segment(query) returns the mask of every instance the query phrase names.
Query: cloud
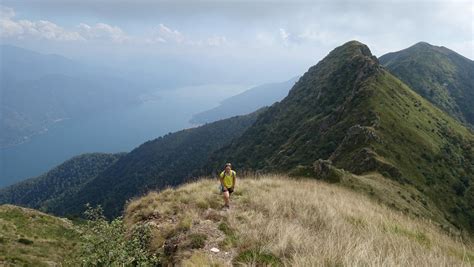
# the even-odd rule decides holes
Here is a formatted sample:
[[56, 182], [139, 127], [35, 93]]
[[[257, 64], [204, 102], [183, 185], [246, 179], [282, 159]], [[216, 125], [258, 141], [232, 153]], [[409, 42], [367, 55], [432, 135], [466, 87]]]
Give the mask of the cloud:
[[0, 18], [5, 19], [10, 19], [14, 17], [15, 15], [15, 13], [13, 9], [8, 7], [2, 6], [0, 4]]
[[279, 29], [279, 33], [281, 40], [282, 40], [284, 45], [288, 45], [290, 35], [285, 29], [281, 28]]
[[229, 44], [228, 39], [224, 36], [220, 36], [216, 35], [206, 38], [202, 39], [196, 38], [198, 39], [191, 38], [185, 35], [179, 31], [161, 23], [155, 29], [151, 37], [152, 38], [145, 39], [145, 42], [149, 44], [158, 43], [173, 45], [199, 46], [210, 46], [214, 47]]
[[14, 37], [20, 39], [24, 39], [29, 37], [46, 39], [49, 40], [58, 40], [62, 41], [73, 40], [80, 40], [83, 38], [77, 33], [68, 31], [61, 27], [51, 22], [44, 20], [35, 21], [35, 22], [27, 20], [14, 20], [15, 14], [14, 10], [8, 7], [0, 6], [0, 37]]
[[[3, 3], [22, 11], [53, 21], [57, 17], [71, 23], [71, 18], [86, 17], [97, 21], [117, 23], [131, 32], [124, 33], [118, 26], [101, 27], [97, 24], [83, 23], [94, 29], [69, 28], [56, 25], [55, 34], [49, 34], [49, 38], [63, 40], [79, 39], [90, 40], [109, 40], [116, 43], [147, 44], [151, 47], [161, 45], [184, 50], [188, 47], [232, 47], [244, 53], [244, 48], [253, 49], [264, 49], [268, 53], [273, 52], [275, 56], [281, 56], [285, 53], [316, 54], [334, 47], [352, 39], [359, 39], [381, 54], [406, 47], [420, 41], [424, 41], [448, 47], [459, 47], [458, 52], [472, 58], [474, 52], [469, 46], [473, 34], [472, 20], [473, 8], [472, 1], [466, 0], [442, 1], [414, 0], [364, 0], [268, 1], [222, 1], [217, 4], [213, 1], [191, 1], [187, 0], [165, 1], [135, 0], [132, 5], [130, 1], [56, 0], [32, 1], [3, 0]], [[26, 35], [25, 30], [16, 18], [13, 9], [2, 9], [2, 18], [0, 27], [3, 36]], [[150, 25], [154, 26], [150, 31]]]
[[129, 35], [118, 26], [114, 26], [104, 23], [98, 23], [91, 25], [85, 23], [81, 23], [77, 26], [70, 29], [67, 29], [47, 20], [32, 21], [30, 20], [17, 20], [15, 12], [11, 7], [0, 6], [0, 37], [5, 38], [12, 38], [20, 40], [31, 39], [35, 39], [55, 41], [109, 41], [115, 43], [121, 43], [130, 42], [136, 44], [160, 44], [177, 45], [200, 46], [211, 46], [213, 47], [225, 45], [229, 43], [226, 37], [215, 35], [210, 37], [198, 38], [193, 38], [187, 37], [179, 31], [161, 23], [155, 28], [150, 36], [133, 36]]
[[163, 24], [159, 24], [156, 31], [154, 39], [159, 42], [166, 43], [173, 43], [180, 44], [184, 42], [185, 40], [183, 34], [176, 30], [174, 30], [168, 27]]
[[227, 38], [224, 36], [215, 36], [211, 37], [206, 40], [206, 44], [210, 46], [221, 46], [227, 44], [228, 44]]
[[89, 40], [109, 40], [120, 43], [131, 39], [121, 28], [103, 23], [98, 23], [92, 26], [84, 23], [80, 23], [77, 28], [78, 28], [78, 32], [84, 39]]
[[94, 26], [90, 26], [84, 23], [79, 24], [78, 26], [70, 30], [64, 28], [52, 22], [45, 20], [32, 21], [28, 20], [16, 20], [14, 10], [8, 7], [0, 6], [0, 12], [1, 16], [0, 21], [0, 37], [4, 38], [29, 39], [40, 39], [56, 41], [76, 41], [99, 40], [109, 40], [115, 42], [122, 42], [129, 39], [123, 30], [118, 27], [109, 25], [104, 23], [98, 23]]

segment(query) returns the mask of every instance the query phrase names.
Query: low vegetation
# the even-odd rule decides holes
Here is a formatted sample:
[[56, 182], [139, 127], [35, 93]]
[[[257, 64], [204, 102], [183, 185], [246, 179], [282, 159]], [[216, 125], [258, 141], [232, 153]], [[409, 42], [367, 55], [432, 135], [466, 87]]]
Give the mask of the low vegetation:
[[79, 233], [71, 221], [64, 219], [48, 215], [35, 210], [9, 205], [0, 205], [0, 266], [57, 266], [65, 263], [76, 253], [79, 243]]
[[107, 221], [100, 206], [93, 208], [89, 206], [85, 212], [87, 219], [84, 223], [78, 226], [78, 230], [81, 234], [81, 244], [78, 249], [67, 263], [68, 265], [77, 266], [154, 266], [158, 263], [158, 259], [153, 255], [149, 253], [146, 246], [149, 242], [150, 237], [150, 232], [147, 226], [143, 225], [133, 228], [133, 231], [127, 231], [125, 228], [121, 218], [119, 217], [111, 221]]
[[[333, 266], [382, 266], [427, 266], [474, 265], [474, 248], [470, 240], [464, 240], [459, 236], [450, 234], [431, 222], [378, 203], [369, 197], [338, 185], [307, 179], [290, 179], [284, 176], [266, 175], [240, 179], [229, 210], [221, 210], [222, 201], [217, 188], [217, 181], [205, 179], [161, 192], [151, 192], [147, 195], [129, 202], [124, 215], [124, 223], [129, 232], [144, 226], [149, 227], [151, 237], [148, 243], [148, 251], [157, 257], [161, 264], [181, 264], [189, 266], [242, 264], [246, 265]], [[213, 247], [218, 248], [220, 252], [210, 252]], [[342, 184], [357, 183], [353, 181]]]

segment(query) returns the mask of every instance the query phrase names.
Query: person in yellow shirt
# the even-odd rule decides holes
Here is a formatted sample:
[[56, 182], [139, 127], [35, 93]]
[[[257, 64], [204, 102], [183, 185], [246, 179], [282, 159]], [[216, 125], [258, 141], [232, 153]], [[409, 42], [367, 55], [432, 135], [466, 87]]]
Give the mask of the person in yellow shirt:
[[223, 193], [224, 203], [224, 208], [229, 208], [230, 196], [234, 191], [235, 190], [236, 178], [236, 173], [233, 169], [232, 171], [232, 167], [231, 163], [226, 163], [225, 165], [225, 169], [220, 174], [221, 192]]

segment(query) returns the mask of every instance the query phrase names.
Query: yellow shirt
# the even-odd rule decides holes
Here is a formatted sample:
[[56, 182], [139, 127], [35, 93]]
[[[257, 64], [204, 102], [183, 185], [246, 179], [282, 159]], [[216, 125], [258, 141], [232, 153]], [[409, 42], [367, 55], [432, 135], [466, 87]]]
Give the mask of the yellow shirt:
[[225, 173], [225, 171], [222, 171], [220, 175], [221, 178], [223, 178], [223, 183], [226, 188], [230, 188], [233, 187], [233, 178], [236, 177], [236, 172], [232, 170], [231, 170], [229, 174]]

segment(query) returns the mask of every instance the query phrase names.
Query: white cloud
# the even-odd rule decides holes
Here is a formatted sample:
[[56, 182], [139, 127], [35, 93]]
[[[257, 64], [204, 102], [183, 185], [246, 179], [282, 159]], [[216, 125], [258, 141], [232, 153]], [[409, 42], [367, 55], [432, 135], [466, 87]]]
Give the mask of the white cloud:
[[284, 29], [282, 28], [279, 29], [280, 38], [282, 39], [283, 43], [283, 44], [288, 45], [289, 41], [290, 34]]
[[155, 29], [153, 33], [151, 38], [145, 39], [145, 42], [151, 44], [158, 43], [169, 44], [173, 44], [193, 46], [211, 46], [215, 47], [230, 44], [225, 36], [217, 36], [217, 35], [202, 39], [197, 39], [191, 38], [185, 35], [179, 31], [163, 24], [159, 24]]
[[180, 44], [184, 43], [185, 39], [183, 35], [183, 34], [176, 30], [174, 30], [168, 27], [163, 24], [159, 24], [159, 25], [156, 30], [155, 35], [152, 40], [162, 43], [173, 43]]
[[78, 24], [78, 31], [83, 38], [87, 40], [109, 40], [120, 43], [126, 41], [131, 39], [121, 28], [103, 23], [98, 23], [92, 26], [84, 23]]
[[97, 23], [96, 25], [92, 26], [82, 23], [75, 28], [71, 30], [66, 29], [52, 22], [45, 20], [34, 21], [26, 20], [16, 20], [14, 10], [8, 7], [0, 6], [0, 37], [7, 38], [26, 39], [30, 38], [37, 39], [41, 39], [57, 41], [76, 41], [99, 40], [109, 40], [115, 42], [122, 42], [128, 40], [128, 38], [124, 31], [118, 27], [109, 25], [104, 23]]

